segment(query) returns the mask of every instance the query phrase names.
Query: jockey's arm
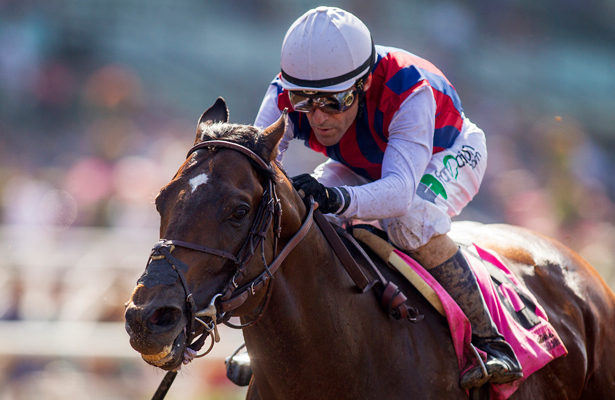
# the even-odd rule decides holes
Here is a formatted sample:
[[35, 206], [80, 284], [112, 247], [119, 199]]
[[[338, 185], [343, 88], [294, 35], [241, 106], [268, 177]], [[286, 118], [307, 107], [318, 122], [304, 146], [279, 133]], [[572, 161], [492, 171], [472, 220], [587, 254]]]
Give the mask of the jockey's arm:
[[[403, 215], [408, 212], [421, 177], [431, 159], [435, 124], [435, 100], [430, 87], [425, 86], [407, 98], [395, 114], [389, 126], [389, 137], [383, 160], [381, 179], [361, 186], [344, 186], [350, 196], [350, 204], [347, 210], [341, 215], [348, 218], [373, 219], [389, 218]], [[269, 126], [282, 115], [277, 105], [277, 85], [270, 85], [262, 103], [254, 125], [260, 128]], [[286, 129], [279, 147], [280, 154], [277, 160], [281, 161], [284, 152], [293, 138], [292, 122], [288, 120], [289, 124]]]
[[361, 186], [344, 186], [350, 196], [350, 204], [348, 208], [341, 216], [346, 218], [375, 219], [398, 217], [408, 213], [421, 178], [432, 156], [436, 105], [431, 87], [425, 86], [414, 93], [405, 100], [395, 114], [389, 126], [388, 144], [384, 154], [381, 179]]

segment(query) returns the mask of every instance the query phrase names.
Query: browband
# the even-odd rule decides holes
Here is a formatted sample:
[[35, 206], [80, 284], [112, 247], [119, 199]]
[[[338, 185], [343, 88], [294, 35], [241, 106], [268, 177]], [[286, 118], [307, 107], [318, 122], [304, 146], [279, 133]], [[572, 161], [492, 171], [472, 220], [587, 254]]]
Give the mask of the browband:
[[211, 140], [202, 142], [195, 145], [191, 148], [187, 154], [186, 158], [188, 158], [191, 154], [197, 150], [204, 148], [211, 147], [220, 147], [229, 148], [237, 151], [247, 156], [258, 164], [258, 165], [267, 170], [272, 170], [271, 165], [266, 163], [263, 159], [251, 150], [243, 146], [236, 143], [223, 140]]

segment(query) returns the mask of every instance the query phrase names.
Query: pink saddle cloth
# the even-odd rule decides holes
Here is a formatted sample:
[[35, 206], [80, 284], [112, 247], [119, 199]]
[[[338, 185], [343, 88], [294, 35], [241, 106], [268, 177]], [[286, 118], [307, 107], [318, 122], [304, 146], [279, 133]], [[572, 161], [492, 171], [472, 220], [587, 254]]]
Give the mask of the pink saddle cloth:
[[[491, 385], [491, 399], [496, 400], [504, 400], [511, 396], [528, 377], [554, 359], [567, 354], [568, 352], [555, 330], [548, 321], [546, 313], [532, 294], [502, 262], [496, 254], [473, 245], [468, 249], [490, 264], [490, 269], [496, 268], [495, 274], [497, 285], [492, 279], [487, 267], [473, 255], [464, 250], [465, 255], [475, 273], [484, 298], [492, 317], [500, 332], [513, 349], [523, 368], [523, 378], [507, 384]], [[402, 252], [395, 250], [398, 256], [411, 266], [436, 292], [442, 303], [450, 329], [460, 371], [460, 374], [476, 364], [477, 360], [470, 347], [471, 339], [471, 327], [467, 318], [456, 303], [432, 276], [418, 263]], [[479, 350], [484, 361], [486, 355]]]

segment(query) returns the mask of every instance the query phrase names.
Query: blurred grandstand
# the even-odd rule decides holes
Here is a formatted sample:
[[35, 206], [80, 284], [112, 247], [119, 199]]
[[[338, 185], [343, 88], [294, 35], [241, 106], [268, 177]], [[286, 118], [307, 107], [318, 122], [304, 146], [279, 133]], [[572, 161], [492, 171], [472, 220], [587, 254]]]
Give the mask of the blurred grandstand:
[[[320, 4], [305, 0], [229, 0], [222, 2], [203, 0], [0, 0], [0, 297], [0, 400], [27, 399], [149, 399], [163, 373], [145, 365], [130, 347], [123, 326], [123, 307], [157, 237], [158, 219], [152, 201], [159, 188], [171, 178], [193, 142], [197, 118], [220, 95], [228, 101], [232, 122], [252, 123], [267, 85], [279, 69], [279, 49], [288, 25], [308, 9]], [[448, 77], [461, 95], [465, 112], [488, 135], [489, 167], [480, 193], [458, 219], [509, 223], [529, 227], [563, 241], [593, 263], [611, 287], [615, 287], [614, 163], [615, 127], [615, 3], [605, 0], [377, 1], [329, 1], [357, 14], [371, 28], [375, 42], [405, 48], [434, 62]], [[225, 379], [222, 359], [242, 343], [240, 332], [225, 330], [215, 353], [186, 367], [169, 394], [169, 399], [240, 399], [245, 390], [235, 388]], [[293, 143], [284, 164], [290, 175], [311, 170], [322, 159]]]

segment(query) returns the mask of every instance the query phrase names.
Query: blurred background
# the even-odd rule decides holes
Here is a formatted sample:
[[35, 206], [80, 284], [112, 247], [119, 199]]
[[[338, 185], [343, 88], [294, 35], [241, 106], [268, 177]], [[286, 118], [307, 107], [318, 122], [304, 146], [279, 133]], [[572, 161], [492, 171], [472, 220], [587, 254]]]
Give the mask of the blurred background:
[[[458, 219], [516, 224], [555, 237], [590, 261], [613, 289], [614, 285], [615, 231], [614, 219], [615, 167], [615, 2], [607, 0], [429, 0], [331, 1], [327, 3], [299, 0], [0, 0], [0, 399], [149, 399], [164, 373], [146, 365], [130, 347], [123, 325], [123, 308], [158, 236], [158, 217], [152, 203], [155, 195], [172, 177], [193, 141], [199, 115], [220, 96], [226, 99], [233, 123], [252, 123], [269, 82], [279, 70], [279, 51], [286, 30], [299, 15], [318, 5], [336, 5], [351, 11], [368, 25], [376, 43], [404, 48], [435, 63], [447, 76], [460, 94], [466, 115], [487, 133], [490, 164], [480, 192]], [[235, 399], [246, 394], [226, 380], [223, 359], [242, 343], [241, 333], [225, 329], [214, 353], [183, 368], [167, 398], [172, 399]], [[293, 142], [284, 163], [290, 175], [309, 171], [323, 159]]]

